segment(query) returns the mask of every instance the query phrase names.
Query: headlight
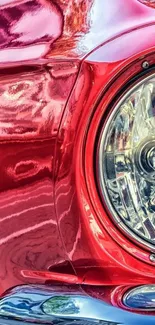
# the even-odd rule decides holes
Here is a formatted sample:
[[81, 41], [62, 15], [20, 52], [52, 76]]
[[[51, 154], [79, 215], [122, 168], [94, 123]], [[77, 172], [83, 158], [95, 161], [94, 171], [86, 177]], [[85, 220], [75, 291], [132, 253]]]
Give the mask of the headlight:
[[100, 191], [105, 203], [109, 209], [113, 218], [120, 227], [131, 237], [149, 248], [153, 248], [155, 243], [155, 74], [144, 79], [128, 91], [116, 106], [104, 125], [100, 137], [98, 147], [98, 175]]

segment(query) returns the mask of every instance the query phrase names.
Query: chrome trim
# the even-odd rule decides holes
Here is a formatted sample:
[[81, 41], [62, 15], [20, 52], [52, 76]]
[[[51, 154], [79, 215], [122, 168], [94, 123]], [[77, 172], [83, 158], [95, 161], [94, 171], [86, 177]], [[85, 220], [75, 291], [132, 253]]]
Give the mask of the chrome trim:
[[75, 287], [63, 286], [47, 286], [27, 285], [21, 286], [15, 288], [5, 295], [0, 301], [0, 325], [24, 325], [25, 323], [34, 324], [72, 325], [94, 325], [98, 324], [105, 325], [116, 325], [120, 324], [125, 325], [137, 325], [139, 321], [143, 325], [155, 324], [155, 316], [149, 315], [144, 315], [136, 314], [117, 308], [98, 299], [91, 297], [84, 292], [79, 286]]
[[111, 218], [115, 223], [125, 234], [129, 236], [129, 240], [130, 239], [136, 243], [138, 242], [144, 249], [149, 249], [153, 252], [155, 252], [155, 246], [148, 242], [146, 240], [139, 236], [128, 227], [121, 219], [115, 210], [111, 203], [111, 201], [108, 194], [106, 190], [106, 186], [104, 178], [103, 168], [102, 164], [103, 160], [103, 155], [104, 149], [106, 145], [106, 135], [111, 121], [114, 117], [118, 109], [128, 96], [137, 88], [143, 84], [145, 82], [151, 78], [155, 77], [155, 73], [150, 73], [149, 76], [145, 77], [140, 81], [135, 84], [135, 85], [125, 92], [112, 111], [104, 122], [104, 127], [101, 132], [99, 141], [98, 145], [97, 158], [97, 173], [98, 173], [97, 177], [99, 188], [102, 198], [102, 199], [105, 204], [111, 215]]
[[145, 285], [133, 288], [126, 293], [123, 298], [123, 304], [127, 307], [131, 309], [147, 311], [155, 311], [155, 285], [151, 284], [153, 285]]
[[[17, 320], [9, 319], [0, 318], [0, 325], [24, 325], [29, 324], [22, 321]], [[35, 323], [37, 322], [33, 323], [28, 323], [31, 325], [40, 325], [40, 323]]]

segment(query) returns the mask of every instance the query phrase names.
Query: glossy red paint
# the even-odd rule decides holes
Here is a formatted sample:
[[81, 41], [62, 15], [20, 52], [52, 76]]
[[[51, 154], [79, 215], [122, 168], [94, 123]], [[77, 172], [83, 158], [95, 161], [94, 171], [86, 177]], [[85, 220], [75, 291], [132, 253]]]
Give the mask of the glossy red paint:
[[[100, 101], [105, 88], [122, 73], [122, 77], [117, 82], [115, 88], [102, 99], [105, 107], [125, 80], [141, 70], [141, 62], [150, 52], [149, 63], [154, 64], [154, 35], [155, 11], [134, 0], [125, 1], [81, 0], [57, 0], [53, 1], [39, 0], [1, 0], [0, 7], [0, 162], [1, 169], [0, 188], [0, 293], [19, 284], [26, 283], [43, 283], [53, 281], [67, 281], [66, 274], [60, 275], [50, 272], [62, 269], [66, 262], [70, 263], [71, 273], [67, 282], [76, 281], [87, 284], [112, 285], [131, 284], [152, 282], [154, 278], [154, 269], [149, 260], [148, 253], [134, 245], [121, 235], [111, 223], [100, 202], [94, 181], [92, 158], [97, 127], [102, 114], [103, 104], [95, 111], [96, 103]], [[112, 225], [111, 232], [104, 229]], [[123, 74], [128, 64], [129, 70]], [[100, 222], [104, 215], [104, 225]], [[136, 70], [132, 63], [136, 61]]]
[[155, 313], [153, 310], [151, 311], [138, 310], [126, 307], [123, 303], [122, 298], [126, 293], [136, 287], [132, 286], [123, 286], [121, 285], [116, 287], [111, 285], [109, 286], [104, 287], [100, 286], [92, 286], [86, 285], [88, 286], [82, 286], [82, 289], [89, 295], [93, 297], [105, 301], [103, 302], [109, 303], [116, 307], [127, 310], [134, 313], [145, 314], [150, 314], [155, 315]]
[[138, 0], [145, 5], [147, 5], [147, 6], [155, 8], [155, 1], [153, 0]]
[[[98, 128], [103, 114], [116, 94], [118, 94], [123, 84], [142, 71], [142, 62], [147, 59], [151, 66], [155, 63], [154, 48], [155, 50], [154, 35], [154, 25], [150, 25], [123, 35], [105, 44], [87, 57], [81, 68], [80, 73], [69, 103], [64, 114], [59, 133], [59, 139], [62, 139], [62, 147], [66, 150], [58, 153], [58, 157], [61, 164], [57, 163], [59, 167], [56, 186], [56, 206], [62, 234], [69, 257], [77, 273], [85, 284], [108, 285], [121, 285], [119, 284], [131, 285], [141, 283], [150, 283], [154, 281], [154, 266], [150, 259], [150, 253], [135, 245], [119, 232], [107, 215], [100, 200], [96, 187], [94, 176], [94, 154], [95, 142]], [[132, 44], [133, 41], [134, 47], [125, 47], [125, 44]], [[68, 197], [64, 204], [60, 204], [64, 197]], [[138, 34], [142, 42], [136, 43]], [[68, 234], [72, 234], [72, 242], [66, 232], [68, 228]], [[144, 37], [142, 36], [150, 34], [149, 40]], [[68, 185], [65, 188], [65, 184], [70, 184], [70, 189]], [[64, 125], [69, 127], [65, 129]], [[70, 157], [71, 161], [66, 157]]]
[[[13, 68], [8, 71], [7, 78], [5, 73], [1, 71], [0, 92], [0, 99], [1, 103], [0, 110], [1, 121], [0, 126], [0, 166], [1, 170], [0, 189], [0, 221], [1, 225], [0, 236], [0, 257], [1, 261], [0, 274], [0, 286], [2, 291], [9, 286], [13, 286], [17, 283], [23, 283], [24, 278], [20, 271], [24, 268], [35, 270], [46, 270], [56, 264], [62, 263], [67, 259], [59, 233], [54, 205], [53, 182], [53, 167], [54, 151], [56, 136], [61, 114], [65, 105], [70, 89], [74, 82], [77, 70], [75, 65], [71, 63], [63, 63], [63, 70], [61, 65], [56, 65], [47, 69], [35, 67], [17, 69]], [[65, 80], [65, 90], [63, 86]]]
[[21, 273], [24, 278], [28, 278], [35, 279], [38, 281], [40, 280], [45, 281], [51, 281], [70, 284], [79, 284], [79, 280], [77, 276], [69, 274], [65, 274], [65, 273], [62, 274], [57, 272], [39, 271], [34, 271], [22, 270], [22, 272]]

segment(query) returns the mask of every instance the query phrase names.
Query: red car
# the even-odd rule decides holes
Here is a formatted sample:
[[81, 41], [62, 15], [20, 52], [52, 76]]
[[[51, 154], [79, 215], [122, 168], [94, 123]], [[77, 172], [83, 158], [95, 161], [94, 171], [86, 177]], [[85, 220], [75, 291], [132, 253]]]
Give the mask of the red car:
[[18, 325], [22, 324], [85, 325], [91, 324], [112, 325], [116, 324], [135, 325], [139, 322], [143, 325], [155, 324], [155, 0], [0, 0], [0, 324]]

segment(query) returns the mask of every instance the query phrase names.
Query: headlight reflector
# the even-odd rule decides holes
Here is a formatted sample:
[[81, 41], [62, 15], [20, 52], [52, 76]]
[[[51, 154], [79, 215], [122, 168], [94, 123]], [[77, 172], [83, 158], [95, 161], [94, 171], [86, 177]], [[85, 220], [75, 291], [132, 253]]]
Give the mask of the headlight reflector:
[[116, 106], [104, 126], [100, 138], [98, 148], [98, 174], [100, 191], [105, 200], [108, 207], [114, 219], [121, 228], [133, 238], [137, 240], [149, 248], [153, 248], [155, 243], [155, 75], [152, 75], [142, 80], [128, 91]]

